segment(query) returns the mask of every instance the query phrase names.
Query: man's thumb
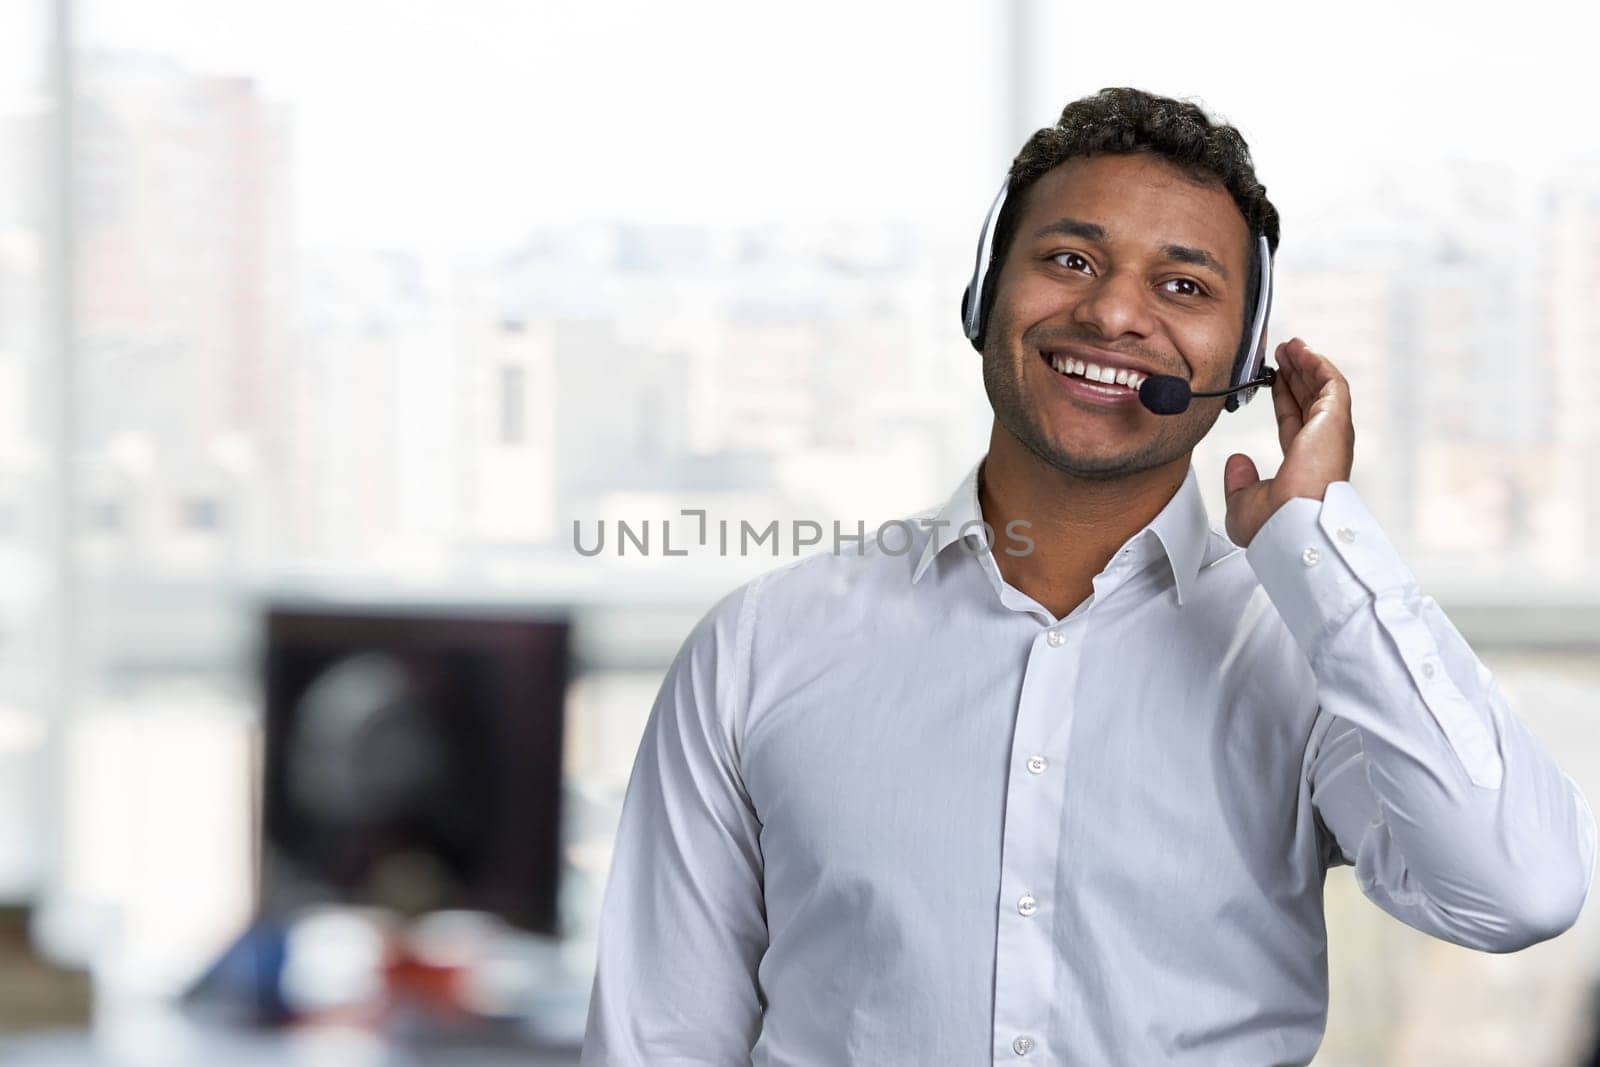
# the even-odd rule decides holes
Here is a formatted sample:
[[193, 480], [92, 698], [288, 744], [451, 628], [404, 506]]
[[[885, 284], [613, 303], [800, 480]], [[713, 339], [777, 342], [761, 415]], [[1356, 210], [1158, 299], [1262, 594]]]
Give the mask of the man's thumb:
[[1230, 498], [1237, 492], [1259, 481], [1259, 474], [1253, 461], [1249, 456], [1242, 453], [1235, 453], [1229, 456], [1225, 464], [1224, 479], [1225, 496]]

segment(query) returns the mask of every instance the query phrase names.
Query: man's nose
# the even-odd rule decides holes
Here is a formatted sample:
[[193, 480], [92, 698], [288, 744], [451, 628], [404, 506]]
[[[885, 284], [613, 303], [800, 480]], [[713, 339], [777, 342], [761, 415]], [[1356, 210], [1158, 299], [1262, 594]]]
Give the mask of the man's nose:
[[1096, 281], [1081, 297], [1073, 313], [1073, 322], [1094, 327], [1108, 341], [1127, 334], [1149, 336], [1153, 328], [1153, 314], [1149, 303], [1154, 297], [1147, 290], [1141, 277], [1130, 272], [1112, 272]]

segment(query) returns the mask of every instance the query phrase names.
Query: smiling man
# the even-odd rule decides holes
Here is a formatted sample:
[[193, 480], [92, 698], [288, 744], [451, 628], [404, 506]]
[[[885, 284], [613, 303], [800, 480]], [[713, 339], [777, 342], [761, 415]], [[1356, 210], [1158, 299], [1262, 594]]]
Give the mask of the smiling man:
[[652, 710], [628, 788], [603, 908], [585, 1063], [651, 1065], [1306, 1064], [1320, 1045], [1328, 1003], [1322, 885], [1328, 866], [1353, 863], [1362, 892], [1401, 922], [1485, 952], [1515, 951], [1569, 928], [1590, 890], [1597, 831], [1586, 800], [1512, 712], [1494, 679], [1409, 571], [1350, 484], [1354, 435], [1346, 379], [1298, 338], [1279, 346], [1271, 396], [1284, 459], [1270, 479], [1237, 453], [1223, 472], [1227, 515], [1220, 531], [1204, 510], [1190, 456], [1225, 406], [1201, 397], [1178, 415], [1156, 415], [1134, 390], [1144, 376], [1174, 375], [1201, 393], [1228, 388], [1257, 301], [1259, 239], [1276, 249], [1279, 223], [1239, 134], [1191, 105], [1127, 88], [1073, 102], [1012, 163], [972, 335], [995, 416], [988, 449], [903, 554], [876, 544], [806, 557], [733, 590], [700, 621], [673, 662]]

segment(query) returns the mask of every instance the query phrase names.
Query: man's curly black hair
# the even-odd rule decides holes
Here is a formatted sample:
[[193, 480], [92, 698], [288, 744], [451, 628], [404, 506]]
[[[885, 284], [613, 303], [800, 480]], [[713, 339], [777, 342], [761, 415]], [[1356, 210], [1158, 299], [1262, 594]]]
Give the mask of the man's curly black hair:
[[[1224, 186], [1235, 202], [1253, 235], [1264, 234], [1274, 254], [1279, 240], [1279, 215], [1256, 176], [1248, 144], [1234, 126], [1214, 121], [1198, 105], [1128, 87], [1117, 86], [1067, 104], [1055, 125], [1036, 130], [1014, 159], [1009, 170], [1009, 191], [996, 223], [992, 256], [982, 295], [983, 322], [987, 325], [997, 280], [1033, 184], [1044, 174], [1070, 158], [1112, 154], [1148, 153], [1161, 157], [1196, 183]], [[1252, 240], [1247, 293], [1255, 292], [1261, 266]], [[981, 335], [973, 344], [981, 351], [985, 340]], [[1250, 316], [1252, 300], [1246, 299], [1245, 316]]]

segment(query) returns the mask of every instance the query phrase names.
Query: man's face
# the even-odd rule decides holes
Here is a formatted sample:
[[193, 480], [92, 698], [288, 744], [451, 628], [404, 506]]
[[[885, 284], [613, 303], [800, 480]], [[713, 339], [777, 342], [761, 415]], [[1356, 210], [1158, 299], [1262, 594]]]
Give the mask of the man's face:
[[1056, 468], [1084, 478], [1115, 479], [1172, 462], [1188, 454], [1213, 426], [1225, 399], [1197, 397], [1181, 415], [1156, 416], [1129, 394], [1118, 404], [1097, 400], [1084, 390], [1084, 379], [1061, 376], [1047, 359], [1052, 355], [1136, 366], [1145, 372], [1178, 375], [1198, 391], [1226, 388], [1241, 337], [1251, 237], [1243, 217], [1225, 188], [1197, 185], [1157, 156], [1134, 154], [1071, 159], [1043, 175], [1026, 194], [1025, 208], [998, 276], [983, 349], [984, 382], [998, 423], [1029, 450]]

